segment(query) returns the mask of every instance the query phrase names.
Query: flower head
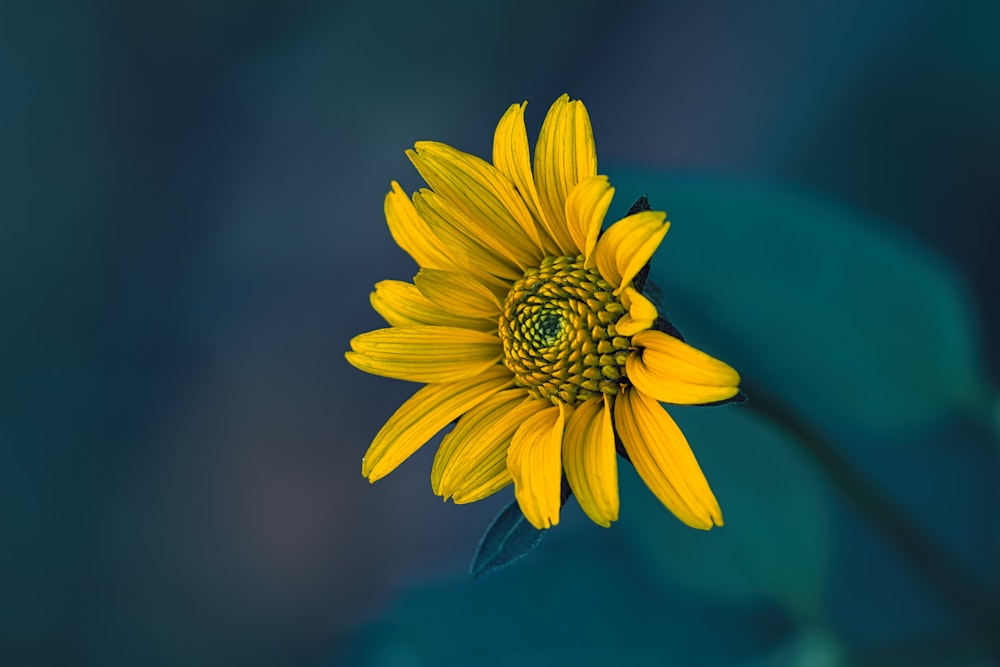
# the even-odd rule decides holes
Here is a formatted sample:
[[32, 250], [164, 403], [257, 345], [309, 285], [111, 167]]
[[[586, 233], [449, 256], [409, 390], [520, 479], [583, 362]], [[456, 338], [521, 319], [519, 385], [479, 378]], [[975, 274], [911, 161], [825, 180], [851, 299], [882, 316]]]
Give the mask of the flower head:
[[724, 401], [738, 395], [739, 376], [732, 368], [685, 343], [643, 294], [644, 269], [670, 227], [663, 212], [639, 209], [601, 231], [614, 191], [605, 176], [598, 175], [591, 124], [584, 105], [563, 95], [549, 108], [531, 162], [523, 114], [526, 104], [512, 105], [497, 124], [492, 164], [441, 143], [419, 142], [407, 154], [429, 187], [408, 197], [394, 181], [384, 203], [391, 236], [421, 267], [412, 282], [384, 281], [376, 285], [371, 304], [391, 326], [354, 337], [346, 359], [362, 371], [425, 384], [381, 427], [363, 460], [362, 473], [373, 482], [387, 474], [455, 419], [457, 423], [442, 439], [430, 474], [434, 492], [459, 504], [479, 500], [511, 484], [524, 516], [539, 530], [559, 523], [563, 477], [590, 519], [606, 527], [619, 516], [616, 439], [649, 488], [684, 523], [703, 530], [723, 523], [720, 508], [683, 434], [660, 403], [699, 404]]

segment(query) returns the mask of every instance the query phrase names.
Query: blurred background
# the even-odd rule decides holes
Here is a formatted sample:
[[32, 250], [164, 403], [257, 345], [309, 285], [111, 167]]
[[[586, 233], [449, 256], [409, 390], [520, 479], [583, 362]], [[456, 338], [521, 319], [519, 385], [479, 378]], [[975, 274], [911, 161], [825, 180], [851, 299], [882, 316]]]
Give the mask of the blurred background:
[[520, 565], [473, 582], [465, 574], [479, 537], [511, 491], [471, 506], [444, 504], [429, 491], [430, 445], [375, 487], [360, 476], [360, 460], [374, 433], [414, 387], [359, 373], [342, 359], [352, 335], [381, 326], [367, 299], [376, 280], [411, 278], [416, 268], [387, 234], [381, 202], [393, 178], [410, 191], [422, 185], [402, 152], [417, 140], [434, 139], [489, 158], [495, 123], [511, 103], [528, 100], [529, 137], [534, 137], [549, 105], [563, 91], [586, 102], [594, 126], [601, 168], [618, 188], [612, 215], [645, 192], [674, 222], [653, 273], [675, 322], [693, 343], [734, 364], [749, 383], [781, 398], [945, 549], [955, 573], [985, 600], [996, 599], [1000, 541], [997, 380], [1000, 376], [1000, 188], [1000, 4], [915, 1], [619, 2], [352, 3], [305, 0], [37, 3], [0, 2], [0, 257], [2, 318], [0, 658], [8, 665], [751, 665], [987, 665], [990, 634], [942, 598], [787, 434], [746, 407], [676, 413], [722, 502], [728, 526], [707, 535], [684, 529], [623, 469], [623, 520], [609, 531], [588, 523], [571, 501], [558, 528]]

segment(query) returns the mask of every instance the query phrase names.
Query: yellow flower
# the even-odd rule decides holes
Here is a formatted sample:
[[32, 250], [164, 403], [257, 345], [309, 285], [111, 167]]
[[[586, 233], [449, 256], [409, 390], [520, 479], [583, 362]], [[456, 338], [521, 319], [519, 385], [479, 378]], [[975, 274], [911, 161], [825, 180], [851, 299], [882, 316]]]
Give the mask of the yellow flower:
[[477, 501], [513, 483], [515, 496], [525, 517], [539, 530], [559, 523], [563, 476], [589, 518], [606, 527], [619, 513], [616, 436], [647, 487], [684, 523], [704, 530], [723, 523], [720, 508], [682, 432], [659, 403], [699, 404], [729, 400], [738, 394], [739, 375], [730, 367], [681, 341], [642, 292], [642, 272], [670, 226], [663, 211], [635, 211], [600, 233], [614, 191], [605, 176], [598, 175], [591, 124], [584, 105], [563, 95], [549, 109], [536, 144], [532, 169], [524, 120], [525, 103], [512, 105], [497, 124], [491, 164], [441, 143], [419, 142], [406, 154], [429, 186], [408, 197], [395, 181], [385, 199], [385, 213], [392, 237], [421, 267], [411, 283], [389, 280], [378, 283], [370, 301], [390, 326], [354, 337], [346, 359], [361, 371], [426, 384], [401, 406], [376, 435], [363, 461], [362, 472], [372, 482], [386, 475], [454, 420], [458, 422], [442, 439], [430, 474], [434, 493], [461, 503]]

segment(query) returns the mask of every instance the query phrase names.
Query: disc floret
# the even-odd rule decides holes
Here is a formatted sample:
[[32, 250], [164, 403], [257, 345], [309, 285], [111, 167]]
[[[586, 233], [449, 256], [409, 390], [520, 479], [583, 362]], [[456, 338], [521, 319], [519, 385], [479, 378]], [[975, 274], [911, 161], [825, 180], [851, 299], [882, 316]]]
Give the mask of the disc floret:
[[611, 286], [595, 268], [586, 268], [584, 256], [545, 257], [537, 268], [530, 269], [512, 287], [507, 296], [499, 320], [499, 334], [503, 345], [504, 363], [514, 374], [517, 384], [526, 388], [534, 397], [574, 405], [602, 394], [615, 395], [626, 385], [625, 366], [629, 353], [630, 339], [617, 333], [616, 323], [627, 312]]

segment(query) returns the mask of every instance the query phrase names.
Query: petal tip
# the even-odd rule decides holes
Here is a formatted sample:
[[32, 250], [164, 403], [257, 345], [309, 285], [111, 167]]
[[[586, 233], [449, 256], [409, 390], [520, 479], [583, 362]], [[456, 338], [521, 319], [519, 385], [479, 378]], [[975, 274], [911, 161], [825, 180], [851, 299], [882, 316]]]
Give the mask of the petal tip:
[[375, 462], [370, 460], [367, 456], [362, 459], [362, 476], [366, 478], [369, 482], [371, 484], [380, 479], [382, 475], [377, 475], [374, 470], [375, 466]]

